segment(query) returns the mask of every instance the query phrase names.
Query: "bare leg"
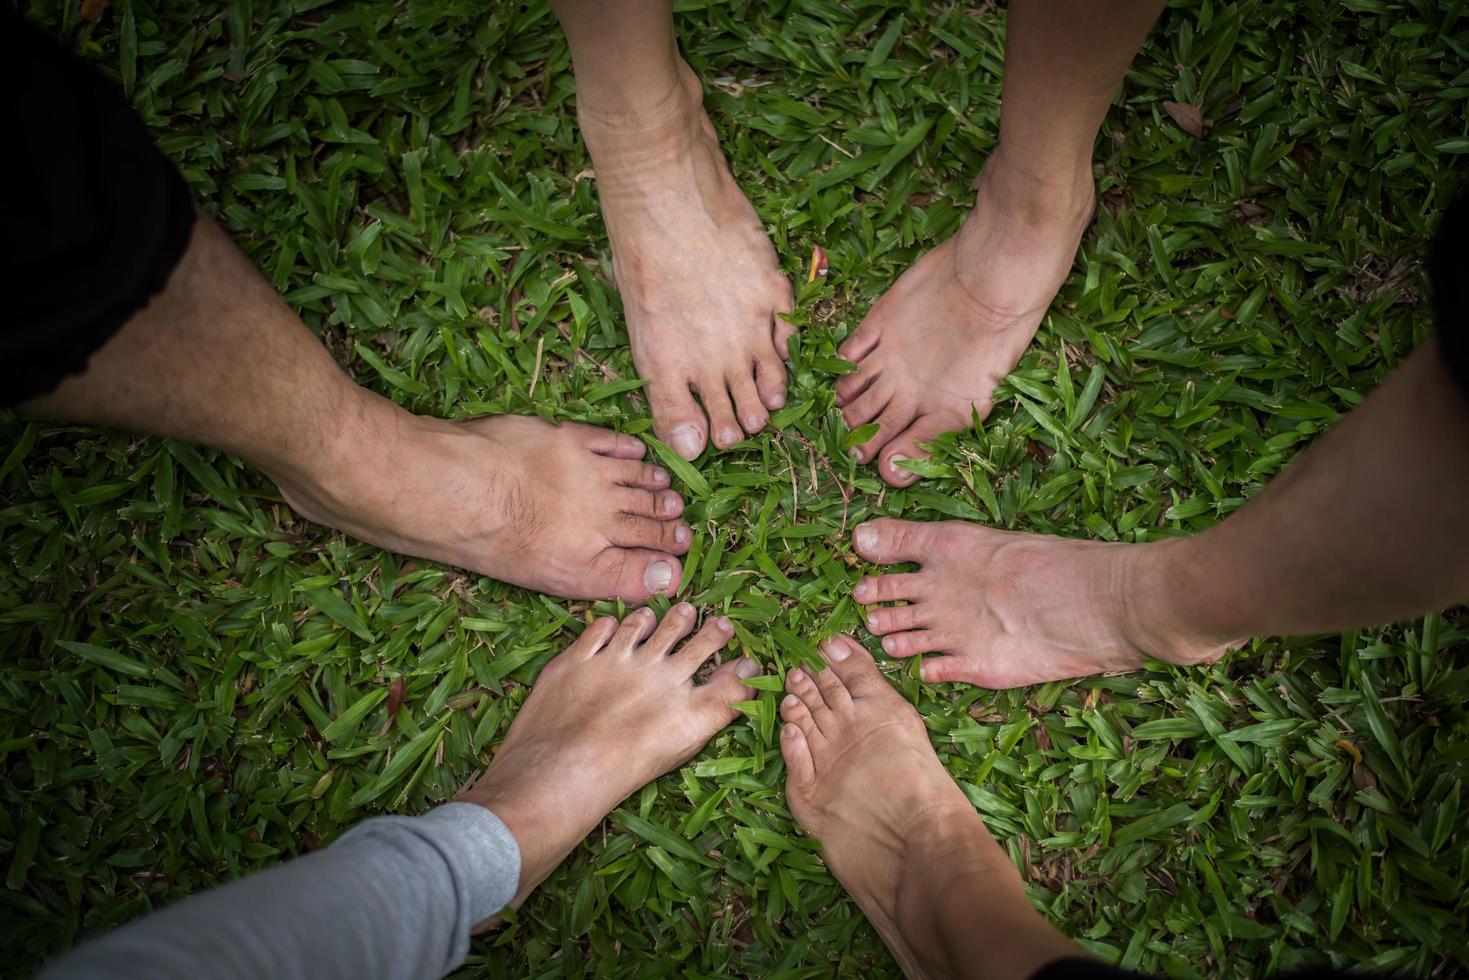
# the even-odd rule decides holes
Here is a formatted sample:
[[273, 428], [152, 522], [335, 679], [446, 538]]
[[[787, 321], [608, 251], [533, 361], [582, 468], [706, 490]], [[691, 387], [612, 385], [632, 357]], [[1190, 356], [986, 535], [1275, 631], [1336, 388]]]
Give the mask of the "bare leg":
[[1099, 4], [1076, 0], [1018, 0], [1009, 6], [999, 144], [979, 178], [976, 206], [958, 233], [919, 260], [876, 304], [839, 352], [860, 369], [839, 379], [835, 390], [847, 424], [854, 428], [876, 420], [879, 432], [852, 452], [862, 462], [878, 460], [881, 478], [895, 486], [909, 485], [917, 476], [897, 463], [927, 457], [918, 444], [969, 426], [973, 411], [985, 418], [993, 407], [992, 391], [1018, 361], [1071, 267], [1080, 238], [1096, 207], [1090, 158], [1096, 134], [1131, 59], [1165, 3], [1159, 0]]
[[919, 715], [882, 677], [870, 655], [847, 636], [827, 640], [822, 651], [830, 666], [813, 678], [799, 669], [788, 673], [781, 746], [788, 768], [787, 793], [792, 814], [822, 845], [822, 857], [877, 929], [908, 977], [1026, 978], [1052, 960], [1086, 955], [1052, 928], [1032, 907], [1016, 870], [936, 756]]
[[795, 330], [776, 315], [793, 307], [790, 284], [779, 272], [776, 254], [752, 206], [734, 182], [703, 107], [701, 84], [677, 53], [670, 0], [552, 0], [569, 39], [577, 78], [579, 123], [595, 166], [601, 204], [612, 246], [615, 276], [623, 299], [635, 366], [650, 383], [647, 390], [657, 434], [685, 459], [695, 459], [710, 441], [725, 449], [764, 427], [770, 412], [784, 405], [786, 341]]
[[687, 760], [739, 713], [729, 706], [753, 693], [742, 682], [760, 671], [749, 659], [723, 662], [701, 686], [691, 679], [701, 666], [726, 645], [734, 630], [726, 618], [709, 619], [697, 633], [678, 646], [696, 625], [696, 611], [686, 603], [672, 607], [660, 625], [648, 608], [632, 613], [621, 624], [607, 616], [592, 623], [568, 649], [546, 666], [485, 775], [458, 799], [490, 808], [511, 830], [521, 847], [522, 865], [520, 888], [512, 904], [517, 906], [599, 822], [630, 793]]
[[638, 440], [586, 425], [553, 426], [537, 419], [506, 415], [458, 424], [416, 416], [350, 382], [308, 330], [212, 220], [199, 216], [187, 251], [164, 289], [91, 359], [88, 370], [26, 406], [31, 412], [203, 443], [243, 456], [274, 478], [289, 504], [306, 517], [394, 550], [451, 563], [523, 586], [581, 598], [623, 597], [633, 602], [676, 589], [690, 532], [680, 521], [683, 501], [669, 489], [668, 473], [640, 461], [645, 449]]
[[1469, 598], [1469, 536], [1464, 529], [1464, 502], [1469, 499], [1469, 403], [1430, 340], [1349, 416], [1311, 446], [1249, 505], [1203, 534], [1141, 545], [1094, 543], [999, 531], [961, 522], [921, 523], [880, 519], [855, 528], [853, 541], [861, 555], [880, 564], [918, 561], [920, 572], [867, 578], [853, 593], [862, 604], [905, 600], [908, 605], [870, 610], [869, 625], [892, 656], [945, 653], [922, 664], [927, 682], [956, 680], [1000, 688], [1139, 666], [1149, 656], [1181, 664], [1210, 660], [1244, 637], [1265, 634], [1310, 634], [1380, 624], [1432, 611]]

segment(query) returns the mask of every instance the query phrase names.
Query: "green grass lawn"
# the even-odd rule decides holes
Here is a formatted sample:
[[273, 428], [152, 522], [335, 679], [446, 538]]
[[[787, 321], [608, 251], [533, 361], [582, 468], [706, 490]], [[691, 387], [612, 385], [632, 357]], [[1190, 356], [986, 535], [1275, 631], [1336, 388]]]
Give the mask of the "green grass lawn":
[[[957, 228], [996, 132], [1004, 10], [899, 0], [690, 0], [679, 5], [678, 26], [737, 176], [769, 226], [786, 271], [802, 283], [813, 243], [830, 254], [831, 276], [801, 289], [790, 401], [763, 435], [676, 472], [696, 534], [681, 596], [735, 620], [739, 645], [778, 675], [836, 630], [862, 630], [848, 591], [865, 567], [849, 550], [849, 528], [865, 516], [960, 517], [1017, 529], [1134, 541], [1199, 530], [1238, 508], [1402, 359], [1430, 330], [1419, 256], [1469, 154], [1469, 6], [1462, 2], [1175, 2], [1133, 67], [1097, 147], [1102, 206], [1071, 278], [983, 430], [946, 438], [917, 487], [896, 493], [852, 462], [831, 392], [836, 346], [901, 269]], [[237, 460], [194, 446], [0, 414], [0, 865], [0, 940], [9, 972], [180, 896], [315, 847], [369, 814], [427, 809], [481, 768], [540, 668], [594, 614], [618, 609], [560, 601], [392, 555], [296, 519], [270, 484]], [[161, 4], [115, 0], [96, 26], [80, 20], [77, 3], [31, 2], [34, 17], [119, 81], [193, 188], [360, 382], [416, 411], [452, 417], [518, 411], [648, 433], [585, 152], [575, 130], [568, 50], [544, 4], [454, 2]], [[1468, 615], [1456, 610], [1390, 629], [1254, 643], [1210, 669], [1166, 668], [1005, 693], [921, 683], [909, 664], [884, 660], [886, 674], [924, 714], [941, 757], [1027, 877], [1032, 897], [1066, 932], [1109, 961], [1172, 975], [1254, 975], [1326, 960], [1424, 974], [1469, 960]], [[633, 796], [549, 879], [511, 927], [475, 943], [466, 972], [490, 976], [896, 976], [895, 963], [787, 815], [776, 731], [777, 677], [693, 763]], [[1201, 140], [1179, 129], [1163, 103], [1195, 104], [1213, 124]], [[407, 696], [389, 724], [385, 699], [399, 680]]]

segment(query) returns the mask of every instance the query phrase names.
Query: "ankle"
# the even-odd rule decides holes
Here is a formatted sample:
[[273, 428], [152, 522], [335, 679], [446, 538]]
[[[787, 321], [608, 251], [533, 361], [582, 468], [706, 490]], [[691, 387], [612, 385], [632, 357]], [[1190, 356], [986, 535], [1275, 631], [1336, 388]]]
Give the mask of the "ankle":
[[1208, 583], [1197, 580], [1199, 566], [1190, 537], [1127, 547], [1118, 586], [1118, 600], [1124, 612], [1124, 628], [1130, 642], [1145, 654], [1178, 666], [1211, 662], [1248, 637], [1200, 615], [1198, 599], [1209, 591]]
[[675, 55], [671, 64], [664, 69], [653, 73], [654, 82], [616, 88], [601, 86], [587, 86], [588, 92], [583, 94], [579, 85], [577, 108], [578, 125], [589, 145], [615, 140], [620, 137], [644, 137], [650, 132], [662, 129], [686, 117], [693, 108], [702, 108], [702, 86], [692, 69], [680, 58]]
[[1089, 156], [1073, 159], [1058, 156], [1039, 162], [1019, 161], [1001, 145], [987, 161], [976, 183], [976, 209], [983, 209], [991, 218], [1008, 216], [1031, 225], [1063, 225], [1069, 228], [1089, 220], [1095, 208], [1095, 184]]

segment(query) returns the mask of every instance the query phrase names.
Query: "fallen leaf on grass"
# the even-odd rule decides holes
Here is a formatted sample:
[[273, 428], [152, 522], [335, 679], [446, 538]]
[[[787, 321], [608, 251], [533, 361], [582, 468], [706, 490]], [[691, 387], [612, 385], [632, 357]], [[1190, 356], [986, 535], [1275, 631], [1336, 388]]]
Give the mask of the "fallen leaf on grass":
[[823, 278], [827, 275], [829, 268], [827, 257], [825, 252], [818, 244], [813, 247], [810, 263], [810, 268], [807, 280], [808, 284], [815, 282], [817, 278]]
[[80, 11], [80, 17], [92, 23], [98, 23], [109, 6], [110, 0], [83, 0]]
[[1171, 101], [1166, 101], [1162, 104], [1166, 112], [1182, 130], [1196, 138], [1203, 138], [1212, 126], [1212, 120], [1204, 118], [1199, 108], [1191, 104]]
[[378, 734], [379, 738], [386, 733], [401, 708], [405, 697], [405, 680], [400, 676], [392, 681], [386, 703], [386, 719]]

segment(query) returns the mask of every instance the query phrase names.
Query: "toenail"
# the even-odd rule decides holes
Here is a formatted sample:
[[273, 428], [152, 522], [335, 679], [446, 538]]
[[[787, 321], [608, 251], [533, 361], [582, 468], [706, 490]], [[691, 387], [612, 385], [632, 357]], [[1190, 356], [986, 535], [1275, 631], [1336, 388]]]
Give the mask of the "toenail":
[[733, 632], [733, 626], [731, 620], [726, 617], [720, 617], [716, 620], [716, 624], [720, 631], [727, 633]]
[[661, 484], [667, 483], [669, 479], [669, 475], [667, 471], [660, 467], [655, 467], [653, 475], [654, 482]]
[[682, 544], [687, 543], [690, 537], [691, 532], [687, 526], [680, 524], [675, 529], [674, 536], [677, 543]]
[[894, 473], [900, 475], [907, 475], [908, 471], [901, 468], [899, 464], [909, 458], [900, 454], [894, 454], [889, 458], [888, 465], [889, 470]]
[[878, 620], [876, 614], [869, 614], [866, 619], [866, 624], [869, 630], [876, 630]]
[[691, 425], [680, 425], [673, 430], [670, 437], [670, 444], [677, 454], [687, 460], [693, 460], [698, 456], [702, 448], [703, 439], [697, 428]]
[[782, 707], [793, 708], [799, 703], [799, 699], [795, 695], [791, 694], [785, 697], [782, 702]]
[[782, 393], [777, 393], [771, 397], [769, 403], [773, 408], [778, 409], [784, 406], [786, 402], [786, 396]]
[[666, 561], [655, 561], [646, 568], [644, 577], [646, 588], [653, 592], [658, 592], [668, 587], [672, 580], [672, 565]]
[[693, 614], [693, 608], [691, 604], [687, 603], [680, 603], [675, 610], [680, 616], [689, 616]]
[[869, 587], [866, 581], [862, 581], [855, 586], [853, 592], [853, 596], [858, 602], [863, 602], [868, 593]]
[[747, 431], [753, 431], [762, 427], [765, 420], [755, 415], [749, 415], [745, 420], [745, 426]]
[[854, 543], [859, 550], [866, 552], [872, 552], [876, 550], [878, 543], [878, 535], [875, 528], [867, 524], [857, 526], [854, 532]]
[[726, 447], [731, 446], [740, 441], [740, 435], [738, 431], [731, 427], [725, 427], [720, 434], [720, 440], [722, 445]]
[[804, 679], [804, 673], [799, 669], [794, 669], [788, 675], [788, 681], [793, 684], [800, 684]]
[[794, 739], [798, 737], [800, 733], [798, 727], [792, 724], [788, 724], [782, 728], [782, 737], [789, 739]]
[[881, 643], [883, 650], [887, 653], [891, 654], [894, 645], [894, 641], [892, 637], [884, 637]]
[[677, 511], [678, 503], [678, 499], [672, 493], [664, 496], [660, 503], [660, 508], [663, 513], [671, 515]]
[[825, 648], [825, 655], [828, 661], [833, 663], [840, 662], [846, 659], [850, 652], [849, 648], [844, 641], [834, 639], [829, 641]]
[[850, 458], [858, 462], [862, 462], [862, 454], [861, 450], [857, 448], [854, 448], [849, 451]]
[[754, 661], [748, 658], [743, 658], [737, 664], [735, 668], [735, 673], [742, 679], [749, 679], [758, 675], [760, 671], [759, 665]]

